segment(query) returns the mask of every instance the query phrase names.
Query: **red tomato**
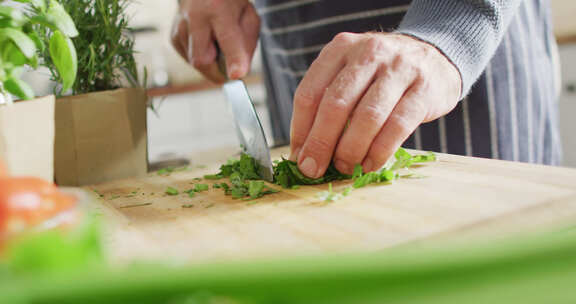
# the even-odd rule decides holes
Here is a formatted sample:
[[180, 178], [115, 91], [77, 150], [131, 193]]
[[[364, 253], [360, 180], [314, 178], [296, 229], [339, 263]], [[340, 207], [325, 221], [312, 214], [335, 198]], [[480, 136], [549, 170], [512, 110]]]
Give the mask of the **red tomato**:
[[0, 177], [0, 241], [8, 236], [25, 230], [28, 228], [33, 227], [53, 217], [66, 210], [72, 209], [76, 202], [75, 198], [59, 191], [55, 185], [38, 178], [16, 178]]

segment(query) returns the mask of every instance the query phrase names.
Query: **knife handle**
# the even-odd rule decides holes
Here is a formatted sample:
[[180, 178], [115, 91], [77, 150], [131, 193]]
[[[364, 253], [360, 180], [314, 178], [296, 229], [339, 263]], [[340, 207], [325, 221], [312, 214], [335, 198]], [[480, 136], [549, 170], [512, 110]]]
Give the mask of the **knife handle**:
[[218, 68], [219, 70], [225, 78], [226, 80], [230, 79], [228, 77], [226, 65], [226, 60], [224, 54], [219, 46], [218, 42], [216, 41], [215, 40], [215, 45], [217, 54], [216, 61], [217, 59]]

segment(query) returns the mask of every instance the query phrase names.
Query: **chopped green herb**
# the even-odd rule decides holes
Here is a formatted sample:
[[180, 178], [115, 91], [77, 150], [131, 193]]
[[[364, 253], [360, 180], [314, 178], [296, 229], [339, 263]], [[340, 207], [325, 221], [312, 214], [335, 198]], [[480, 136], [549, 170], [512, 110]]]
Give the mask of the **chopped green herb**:
[[196, 181], [200, 181], [203, 179], [201, 178], [197, 177], [192, 180]]
[[189, 189], [189, 190], [184, 191], [184, 193], [188, 194], [189, 197], [192, 198], [195, 196], [195, 191], [193, 189]]
[[353, 189], [353, 187], [347, 187], [342, 193], [343, 196], [348, 196], [351, 192]]
[[194, 208], [194, 205], [190, 204], [185, 204], [187, 205], [182, 205], [182, 208]]
[[164, 168], [157, 171], [157, 175], [170, 175], [174, 170], [174, 168], [170, 168], [171, 167], [167, 168]]
[[255, 199], [261, 197], [264, 189], [265, 185], [263, 181], [250, 181], [249, 184], [248, 190], [248, 194], [251, 199]]
[[300, 186], [298, 185], [294, 185], [290, 188], [293, 190], [297, 190], [300, 189]]
[[336, 193], [333, 190], [332, 183], [329, 183], [329, 187], [328, 191], [324, 191], [317, 194], [317, 197], [323, 201], [328, 202], [333, 202], [342, 198], [343, 196], [342, 194]]
[[172, 187], [168, 187], [165, 191], [165, 194], [172, 196], [178, 195], [179, 193], [180, 192], [176, 189]]
[[401, 177], [397, 172], [399, 170], [405, 168], [410, 168], [413, 164], [434, 161], [436, 160], [436, 156], [432, 153], [424, 155], [419, 155], [413, 156], [401, 147], [395, 154], [395, 158], [396, 160], [390, 168], [382, 168], [380, 171], [357, 175], [355, 169], [355, 175], [353, 187], [358, 188], [364, 187], [371, 184], [393, 181]]
[[110, 197], [110, 200], [112, 200], [120, 198], [122, 196], [116, 195], [112, 195], [114, 196]]
[[363, 175], [363, 169], [362, 165], [358, 164], [357, 164], [354, 169], [354, 170], [353, 174], [352, 179], [355, 179]]
[[194, 191], [197, 192], [201, 192], [209, 190], [209, 185], [205, 184], [195, 184]]
[[219, 189], [223, 187], [219, 184], [214, 184], [213, 187], [215, 189]]
[[218, 180], [223, 178], [225, 177], [219, 174], [214, 174], [216, 175], [206, 175], [205, 174], [204, 179], [209, 180]]

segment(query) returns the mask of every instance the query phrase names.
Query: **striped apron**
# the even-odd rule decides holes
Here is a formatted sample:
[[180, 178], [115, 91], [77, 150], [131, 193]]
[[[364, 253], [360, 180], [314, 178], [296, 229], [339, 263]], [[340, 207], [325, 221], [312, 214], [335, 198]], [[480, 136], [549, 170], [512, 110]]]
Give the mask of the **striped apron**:
[[[494, 56], [469, 94], [451, 113], [435, 121], [421, 125], [405, 143], [404, 147], [471, 156], [555, 165], [561, 163], [561, 149], [557, 113], [556, 71], [553, 62], [556, 47], [552, 33], [548, 0], [525, 0], [521, 5]], [[289, 144], [290, 125], [294, 93], [303, 76], [324, 45], [340, 32], [362, 32], [378, 30], [393, 30], [398, 26], [410, 5], [410, 0], [256, 0], [256, 5], [262, 20], [261, 42], [269, 110], [276, 144]]]

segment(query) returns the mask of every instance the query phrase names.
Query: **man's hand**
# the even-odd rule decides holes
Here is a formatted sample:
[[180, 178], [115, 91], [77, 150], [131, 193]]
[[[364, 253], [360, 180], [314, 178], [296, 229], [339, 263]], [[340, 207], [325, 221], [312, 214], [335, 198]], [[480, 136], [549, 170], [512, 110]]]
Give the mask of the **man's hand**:
[[225, 80], [219, 71], [216, 60], [217, 55], [216, 40], [226, 59], [226, 63], [229, 79], [237, 79], [243, 77], [249, 72], [251, 60], [257, 43], [260, 24], [260, 20], [253, 5], [247, 0], [181, 0], [180, 5], [180, 10], [174, 25], [172, 37], [172, 42], [177, 51], [191, 64], [209, 79], [215, 82], [221, 82]]
[[344, 173], [352, 174], [355, 164], [362, 164], [365, 171], [377, 171], [420, 124], [434, 120], [450, 112], [457, 104], [461, 89], [461, 77], [455, 66], [435, 47], [412, 37], [399, 34], [375, 33], [356, 34], [340, 33], [323, 49], [306, 74], [295, 93], [291, 135], [291, 160], [298, 161], [299, 168], [306, 175], [313, 178], [322, 177], [333, 157], [337, 169]]

